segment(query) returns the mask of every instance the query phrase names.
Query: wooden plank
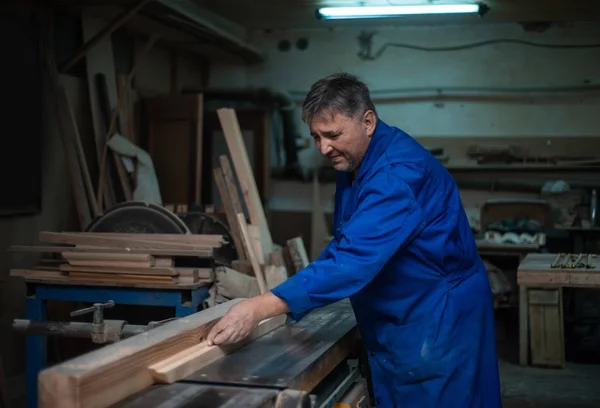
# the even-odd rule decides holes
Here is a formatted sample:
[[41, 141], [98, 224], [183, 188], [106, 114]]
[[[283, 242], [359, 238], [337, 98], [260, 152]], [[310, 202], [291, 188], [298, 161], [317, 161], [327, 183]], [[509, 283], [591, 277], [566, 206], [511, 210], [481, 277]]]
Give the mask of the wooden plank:
[[282, 315], [269, 319], [265, 320], [242, 341], [221, 346], [208, 346], [205, 341], [182, 351], [164, 360], [149, 367], [150, 371], [157, 382], [170, 384], [183, 379], [198, 370], [239, 348], [251, 341], [256, 339], [279, 327], [285, 323], [286, 319], [286, 315]]
[[131, 180], [123, 162], [121, 155], [114, 151], [112, 153], [119, 180], [124, 194], [125, 201], [133, 201], [133, 195], [131, 183]]
[[171, 289], [175, 290], [188, 289], [195, 289], [208, 286], [211, 282], [199, 281], [195, 282], [189, 277], [178, 277], [178, 282], [158, 282], [143, 280], [145, 281], [128, 281], [124, 282], [114, 281], [109, 281], [94, 279], [71, 279], [67, 276], [51, 277], [40, 277], [32, 275], [22, 278], [29, 283], [35, 283], [65, 285], [82, 286], [80, 285], [99, 287], [116, 287], [148, 289]]
[[248, 260], [243, 261], [239, 260], [236, 260], [232, 261], [232, 269], [243, 274], [253, 277], [255, 276], [251, 262]]
[[66, 252], [61, 255], [69, 261], [82, 260], [114, 261], [126, 261], [135, 262], [133, 261], [142, 262], [150, 262], [154, 263], [155, 259], [152, 255], [146, 254], [139, 254], [117, 253], [99, 253], [77, 252]]
[[269, 255], [264, 253], [261, 239], [261, 235], [260, 230], [258, 225], [254, 225], [250, 224], [247, 227], [255, 255], [261, 264], [263, 263], [267, 264], [270, 262]]
[[225, 179], [221, 168], [215, 168], [213, 171], [214, 179], [222, 201], [227, 221], [230, 227], [232, 236], [239, 260], [243, 260], [247, 259], [247, 255], [245, 252], [241, 236], [241, 232], [237, 221], [237, 217], [229, 191], [226, 185]]
[[276, 250], [272, 252], [269, 255], [270, 264], [279, 267], [284, 266], [284, 261], [282, 252], [280, 250]]
[[60, 271], [71, 272], [86, 272], [93, 273], [116, 274], [154, 275], [157, 276], [176, 276], [178, 273], [175, 268], [170, 268], [152, 267], [154, 268], [124, 267], [84, 266], [77, 266], [68, 264], [60, 265]]
[[67, 120], [68, 108], [66, 102], [66, 93], [60, 82], [54, 59], [52, 54], [48, 51], [47, 58], [47, 70], [49, 85], [50, 96], [54, 101], [53, 105], [58, 129], [63, 147], [68, 174], [71, 182], [71, 186], [76, 209], [79, 219], [81, 231], [85, 229], [92, 219], [92, 215], [86, 194], [80, 163], [76, 156], [75, 147], [71, 142], [73, 135], [69, 136], [68, 118]]
[[123, 238], [136, 239], [140, 239], [156, 241], [163, 241], [183, 243], [199, 245], [220, 245], [223, 240], [223, 236], [218, 234], [152, 234], [130, 233], [98, 232], [80, 232], [82, 233], [62, 232], [67, 234], [106, 237]]
[[204, 153], [203, 144], [203, 121], [204, 103], [203, 94], [197, 95], [198, 101], [198, 108], [197, 117], [195, 123], [196, 130], [195, 145], [196, 154], [195, 167], [194, 199], [194, 203], [198, 204], [202, 203], [201, 193], [202, 191], [202, 175], [203, 151]]
[[246, 220], [244, 215], [240, 213], [241, 214], [237, 214], [238, 223], [242, 234], [242, 240], [245, 250], [249, 257], [259, 288], [261, 294], [267, 291], [265, 279], [259, 263], [255, 254], [252, 248], [252, 243], [250, 235], [247, 228]]
[[556, 271], [548, 272], [540, 272], [518, 271], [517, 276], [518, 284], [528, 286], [569, 286], [569, 271]]
[[159, 257], [155, 257], [155, 266], [166, 267], [173, 267], [175, 262], [174, 261], [172, 258]]
[[228, 190], [231, 201], [235, 214], [244, 213], [239, 195], [238, 190], [236, 179], [233, 173], [229, 159], [227, 155], [221, 155], [219, 159], [220, 159], [221, 168], [225, 182], [225, 185]]
[[149, 269], [154, 266], [154, 262], [150, 261], [119, 261], [103, 260], [85, 259], [80, 260], [69, 260], [69, 265], [81, 267], [96, 267], [119, 268], [136, 268]]
[[91, 235], [81, 234], [44, 232], [40, 232], [39, 237], [41, 242], [66, 244], [77, 245], [84, 245], [106, 247], [125, 248], [154, 249], [196, 249], [200, 250], [210, 248], [209, 246], [175, 242], [158, 241], [149, 239], [133, 238], [129, 238], [103, 237], [96, 234]]
[[286, 241], [286, 245], [294, 268], [294, 270], [290, 273], [293, 274], [307, 267], [309, 263], [309, 260], [302, 237], [296, 237]]
[[196, 345], [204, 340], [212, 327], [231, 307], [243, 299], [235, 299], [169, 323], [157, 328], [88, 353], [41, 371], [38, 377], [39, 401], [41, 408], [101, 408], [109, 406], [152, 385], [155, 381], [148, 367], [173, 356], [182, 350]]
[[20, 252], [63, 253], [90, 253], [99, 254], [104, 253], [135, 254], [145, 254], [161, 256], [173, 256], [192, 257], [213, 258], [213, 248], [191, 249], [150, 248], [112, 248], [94, 247], [58, 246], [30, 246], [14, 245], [9, 247], [9, 251]]
[[94, 280], [115, 283], [113, 282], [130, 283], [143, 283], [147, 282], [158, 283], [178, 283], [178, 277], [151, 275], [121, 274], [113, 274], [111, 273], [107, 274], [92, 272], [74, 271], [69, 273], [69, 279], [73, 281], [77, 280], [94, 281]]
[[46, 278], [68, 278], [67, 272], [62, 272], [58, 270], [53, 270], [31, 269], [10, 269], [10, 276], [22, 277], [27, 278], [27, 277]]
[[562, 304], [562, 288], [545, 290], [543, 289], [529, 289], [529, 322], [531, 349], [531, 363], [534, 365], [564, 368], [565, 362], [564, 338]]
[[214, 281], [214, 270], [210, 268], [178, 267], [179, 268], [165, 267], [142, 268], [128, 267], [112, 267], [90, 266], [78, 266], [63, 264], [58, 268], [63, 272], [79, 272], [103, 274], [124, 275], [124, 274], [133, 275], [158, 276], [178, 276], [193, 283], [200, 282], [210, 282]]
[[526, 367], [529, 363], [529, 322], [528, 299], [528, 292], [529, 288], [519, 284], [519, 364]]
[[93, 13], [84, 8], [82, 12], [81, 22], [84, 41], [88, 42], [95, 41], [94, 48], [89, 49], [86, 55], [86, 68], [91, 111], [95, 137], [97, 158], [101, 168], [101, 177], [99, 181], [97, 197], [98, 201], [103, 200], [107, 209], [115, 203], [115, 196], [114, 187], [110, 176], [112, 168], [109, 164], [106, 157], [108, 153], [107, 142], [113, 131], [107, 131], [107, 125], [101, 109], [96, 76], [101, 74], [105, 76], [109, 102], [111, 110], [116, 108], [117, 91], [112, 44], [111, 38], [100, 35], [106, 27], [102, 20], [94, 17]]
[[217, 110], [218, 115], [221, 125], [236, 172], [249, 213], [252, 224], [257, 225], [260, 231], [261, 243], [264, 255], [268, 255], [272, 250], [273, 244], [265, 213], [258, 191], [252, 170], [235, 110], [228, 108], [222, 108]]
[[265, 267], [264, 274], [267, 287], [270, 290], [274, 288], [283, 282], [287, 279], [287, 272], [285, 266], [266, 265]]

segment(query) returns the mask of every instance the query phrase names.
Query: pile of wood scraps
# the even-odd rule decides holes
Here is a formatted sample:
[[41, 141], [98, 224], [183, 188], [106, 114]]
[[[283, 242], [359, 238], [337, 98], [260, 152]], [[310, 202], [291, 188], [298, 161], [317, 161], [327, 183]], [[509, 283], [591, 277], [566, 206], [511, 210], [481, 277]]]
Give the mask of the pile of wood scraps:
[[[30, 280], [58, 280], [70, 283], [97, 285], [159, 287], [208, 286], [214, 281], [214, 267], [211, 262], [213, 250], [222, 246], [222, 235], [149, 234], [65, 232], [41, 232], [39, 238], [40, 242], [54, 244], [56, 246], [11, 246], [10, 250], [49, 253], [56, 254], [55, 258], [42, 260], [36, 269], [14, 269], [10, 271], [11, 276], [20, 276]], [[188, 258], [184, 266], [178, 266], [178, 259]], [[196, 262], [189, 262], [190, 258]]]
[[[233, 269], [240, 273], [252, 276], [256, 279], [259, 292], [264, 293], [284, 281], [292, 274], [306, 266], [308, 262], [302, 239], [298, 238], [289, 241], [295, 256], [284, 256], [284, 252], [273, 243], [266, 216], [256, 184], [235, 110], [223, 107], [217, 111], [233, 164], [227, 155], [220, 156], [220, 165], [213, 170], [214, 179], [239, 258], [232, 265]], [[228, 282], [235, 272], [229, 271]], [[286, 265], [286, 260], [294, 260]]]

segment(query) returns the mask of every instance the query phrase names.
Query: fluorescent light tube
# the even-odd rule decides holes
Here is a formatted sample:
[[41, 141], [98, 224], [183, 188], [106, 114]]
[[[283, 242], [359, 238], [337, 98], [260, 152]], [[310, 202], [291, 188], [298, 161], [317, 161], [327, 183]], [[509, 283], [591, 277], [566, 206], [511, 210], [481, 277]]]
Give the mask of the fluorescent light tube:
[[431, 4], [429, 5], [414, 5], [392, 6], [374, 6], [352, 7], [326, 7], [318, 9], [317, 14], [321, 19], [341, 19], [364, 18], [374, 18], [393, 17], [407, 15], [440, 14], [475, 13], [479, 12], [479, 4], [457, 4], [435, 5]]

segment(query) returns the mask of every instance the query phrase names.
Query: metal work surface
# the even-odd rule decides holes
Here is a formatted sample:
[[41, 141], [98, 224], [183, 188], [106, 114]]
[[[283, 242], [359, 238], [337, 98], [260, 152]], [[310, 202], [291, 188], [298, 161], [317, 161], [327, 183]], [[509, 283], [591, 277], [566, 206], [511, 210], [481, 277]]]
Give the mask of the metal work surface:
[[248, 407], [255, 408], [272, 405], [279, 391], [272, 389], [250, 388], [184, 383], [175, 383], [168, 385], [161, 385], [153, 387], [130, 397], [113, 406], [113, 408], [146, 408], [150, 407], [159, 408], [229, 408]]
[[349, 301], [342, 301], [333, 305], [315, 310], [298, 323], [285, 325], [269, 333], [198, 371], [184, 380], [188, 382], [228, 384], [299, 389], [309, 392], [353, 350], [357, 333], [355, 317]]

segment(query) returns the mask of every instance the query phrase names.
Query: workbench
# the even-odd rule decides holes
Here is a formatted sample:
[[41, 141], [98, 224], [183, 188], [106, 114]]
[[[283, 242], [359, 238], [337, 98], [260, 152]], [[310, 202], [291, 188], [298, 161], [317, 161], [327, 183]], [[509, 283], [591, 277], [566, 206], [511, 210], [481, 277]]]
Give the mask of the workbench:
[[558, 254], [528, 254], [519, 265], [517, 276], [520, 297], [519, 302], [519, 363], [525, 366], [529, 364], [530, 348], [532, 364], [561, 368], [565, 366], [563, 304], [563, 288], [567, 287], [584, 288], [600, 288], [600, 258], [596, 257], [589, 259], [590, 268], [586, 267], [588, 260], [588, 256], [582, 256], [579, 261], [581, 265], [575, 268], [569, 267], [569, 262], [563, 262], [564, 256], [560, 256], [560, 261], [556, 262]]
[[[183, 317], [198, 311], [203, 302], [208, 296], [208, 288], [202, 283], [192, 285], [158, 284], [154, 283], [144, 284], [133, 284], [90, 281], [85, 283], [54, 279], [26, 278], [26, 318], [31, 321], [46, 321], [46, 301], [64, 301], [71, 302], [102, 303], [112, 300], [116, 305], [159, 306], [174, 308], [174, 317]], [[37, 408], [37, 375], [47, 364], [47, 338], [42, 335], [26, 335], [26, 378], [27, 408]]]
[[[213, 408], [236, 407], [254, 408], [265, 407], [306, 407], [298, 404], [303, 394], [309, 393], [315, 396], [314, 407], [331, 407], [346, 395], [352, 394], [353, 389], [363, 391], [354, 393], [366, 404], [369, 395], [365, 383], [357, 380], [361, 377], [358, 362], [358, 331], [353, 311], [349, 302], [345, 300], [332, 305], [313, 311], [297, 323], [291, 322], [274, 330], [197, 371], [181, 381], [166, 385], [154, 385], [112, 406], [117, 408], [182, 407]], [[291, 400], [292, 405], [276, 405], [275, 401], [282, 392], [298, 393], [299, 397]]]

